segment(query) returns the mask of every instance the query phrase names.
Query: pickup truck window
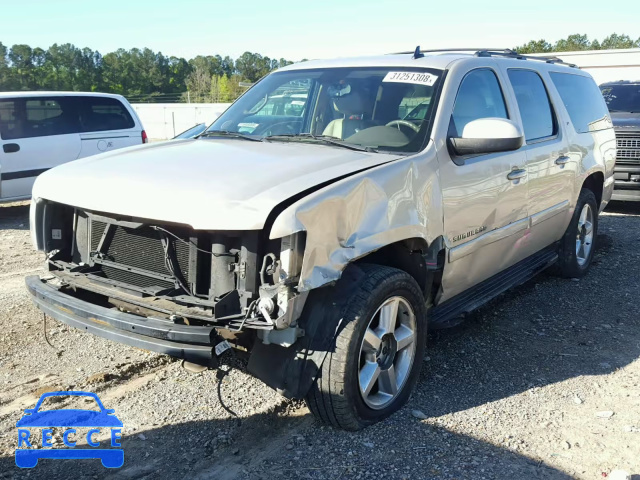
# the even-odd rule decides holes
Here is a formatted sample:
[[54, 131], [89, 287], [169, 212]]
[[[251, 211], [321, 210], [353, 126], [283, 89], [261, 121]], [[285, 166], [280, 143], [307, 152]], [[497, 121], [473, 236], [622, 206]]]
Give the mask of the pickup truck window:
[[640, 83], [631, 83], [627, 84], [616, 84], [602, 85], [600, 88], [606, 103], [610, 112], [640, 113]]
[[442, 79], [442, 71], [412, 67], [368, 67], [364, 68], [333, 68], [284, 71], [267, 76], [248, 91], [223, 114], [203, 135], [203, 139], [218, 135], [236, 139], [229, 133], [239, 133], [267, 141], [295, 141], [317, 143], [324, 138], [324, 145], [336, 145], [335, 139], [344, 145], [388, 151], [415, 152], [423, 148], [431, 122], [433, 104], [430, 100]]

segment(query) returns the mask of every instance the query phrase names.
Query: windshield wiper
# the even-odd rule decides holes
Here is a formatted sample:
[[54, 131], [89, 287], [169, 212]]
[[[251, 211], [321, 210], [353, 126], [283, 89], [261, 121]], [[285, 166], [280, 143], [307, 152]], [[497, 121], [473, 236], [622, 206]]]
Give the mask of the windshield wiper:
[[224, 130], [210, 130], [206, 131], [196, 137], [199, 138], [213, 136], [225, 136], [253, 141], [259, 142], [263, 141], [261, 138], [248, 135], [237, 132], [235, 132]]
[[373, 152], [377, 152], [376, 148], [366, 146], [362, 146], [348, 143], [334, 137], [323, 135], [316, 135], [309, 133], [301, 133], [297, 134], [289, 134], [271, 135], [266, 137], [262, 140], [271, 141], [271, 140], [282, 141], [286, 141], [294, 139], [310, 140], [328, 145], [331, 145], [358, 151]]

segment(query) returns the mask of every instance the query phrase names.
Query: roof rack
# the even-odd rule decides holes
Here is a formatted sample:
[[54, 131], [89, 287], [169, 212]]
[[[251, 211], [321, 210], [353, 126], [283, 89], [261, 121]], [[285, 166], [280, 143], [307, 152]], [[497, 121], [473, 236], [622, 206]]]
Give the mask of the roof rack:
[[491, 48], [484, 48], [480, 49], [476, 48], [463, 48], [437, 49], [422, 50], [419, 46], [413, 51], [397, 52], [393, 54], [413, 54], [413, 58], [415, 59], [423, 57], [425, 53], [469, 52], [473, 52], [473, 55], [479, 57], [485, 57], [498, 56], [522, 60], [530, 60], [543, 61], [552, 64], [560, 64], [574, 68], [577, 68], [577, 65], [566, 62], [556, 56], [539, 56], [519, 54], [518, 52], [511, 49]]

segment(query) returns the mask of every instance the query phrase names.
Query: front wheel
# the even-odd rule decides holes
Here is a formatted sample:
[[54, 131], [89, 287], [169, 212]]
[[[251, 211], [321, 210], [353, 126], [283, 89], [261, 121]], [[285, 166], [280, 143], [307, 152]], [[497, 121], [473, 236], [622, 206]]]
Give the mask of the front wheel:
[[567, 230], [561, 241], [559, 252], [558, 269], [561, 276], [569, 278], [579, 278], [586, 274], [591, 264], [594, 255], [597, 235], [598, 219], [598, 207], [596, 197], [592, 191], [585, 188], [580, 193], [574, 214]]
[[307, 404], [314, 415], [326, 423], [349, 430], [358, 430], [383, 419], [399, 409], [406, 403], [417, 381], [423, 360], [426, 338], [426, 308], [424, 298], [416, 281], [408, 273], [392, 268], [374, 265], [360, 265], [365, 275], [346, 305], [342, 327], [337, 336], [335, 348], [327, 354], [318, 376], [306, 398]]

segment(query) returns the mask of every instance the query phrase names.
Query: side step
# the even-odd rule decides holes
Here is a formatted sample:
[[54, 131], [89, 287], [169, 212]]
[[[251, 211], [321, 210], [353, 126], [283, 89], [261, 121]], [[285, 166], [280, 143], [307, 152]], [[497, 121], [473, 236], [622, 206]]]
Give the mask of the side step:
[[555, 246], [553, 249], [547, 248], [516, 264], [458, 295], [430, 309], [429, 314], [429, 328], [439, 329], [452, 327], [461, 323], [463, 315], [476, 309], [507, 290], [524, 283], [556, 262], [558, 258]]

